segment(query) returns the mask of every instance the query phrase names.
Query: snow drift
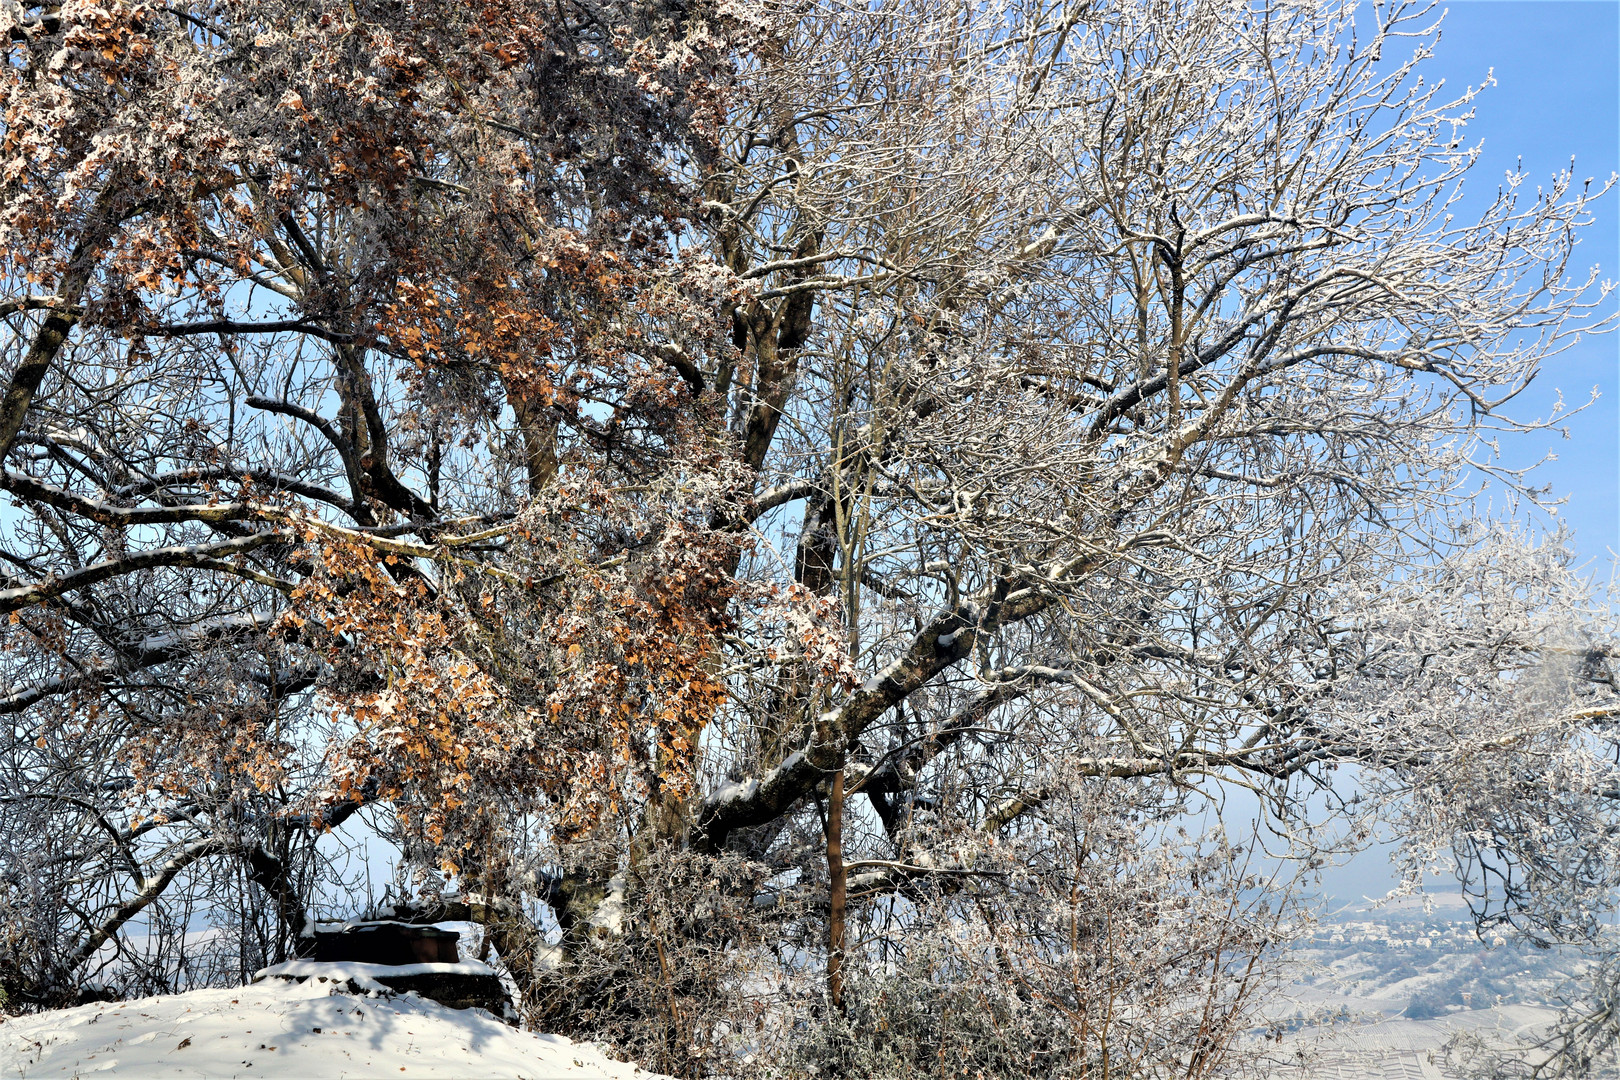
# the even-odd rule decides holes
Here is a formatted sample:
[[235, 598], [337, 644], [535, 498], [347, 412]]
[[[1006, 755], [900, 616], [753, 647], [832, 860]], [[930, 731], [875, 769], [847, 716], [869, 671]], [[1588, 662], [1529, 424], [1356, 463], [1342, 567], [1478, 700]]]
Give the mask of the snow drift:
[[248, 986], [90, 1005], [0, 1021], [0, 1078], [119, 1076], [154, 1078], [296, 1077], [300, 1080], [435, 1077], [542, 1080], [658, 1080], [653, 1074], [608, 1058], [591, 1045], [515, 1030], [481, 1010], [453, 1010], [413, 995], [352, 994], [313, 979], [300, 983], [272, 979]]

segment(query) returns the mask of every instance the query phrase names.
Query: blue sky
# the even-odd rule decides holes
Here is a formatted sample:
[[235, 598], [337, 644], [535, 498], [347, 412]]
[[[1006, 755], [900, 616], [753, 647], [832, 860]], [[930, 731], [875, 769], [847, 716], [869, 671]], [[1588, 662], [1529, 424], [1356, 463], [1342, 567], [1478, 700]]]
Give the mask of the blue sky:
[[[1466, 131], [1467, 142], [1484, 141], [1484, 154], [1469, 183], [1474, 199], [1489, 199], [1501, 177], [1521, 159], [1532, 182], [1543, 183], [1574, 158], [1577, 177], [1603, 179], [1620, 169], [1620, 0], [1463, 0], [1449, 4], [1435, 57], [1425, 66], [1426, 79], [1445, 79], [1447, 91], [1481, 84], [1493, 69], [1496, 82], [1476, 99], [1476, 116]], [[1601, 396], [1594, 406], [1567, 421], [1568, 439], [1549, 431], [1503, 440], [1503, 457], [1513, 464], [1528, 463], [1550, 453], [1558, 456], [1541, 470], [1539, 480], [1569, 499], [1561, 512], [1573, 531], [1578, 555], [1603, 582], [1608, 581], [1611, 552], [1620, 552], [1620, 335], [1591, 338], [1551, 362], [1517, 407], [1521, 416], [1546, 416], [1559, 390], [1567, 403], [1585, 400], [1595, 386]], [[1380, 895], [1394, 885], [1385, 848], [1376, 848], [1324, 876], [1324, 891], [1342, 901]], [[1598, 263], [1606, 276], [1620, 283], [1620, 190], [1598, 204], [1595, 225], [1587, 231], [1572, 272]], [[1436, 892], [1454, 888], [1451, 882], [1435, 881]]]
[[[1477, 117], [1468, 127], [1468, 141], [1484, 141], [1484, 157], [1475, 172], [1474, 196], [1484, 198], [1494, 191], [1496, 180], [1521, 157], [1532, 182], [1541, 182], [1575, 159], [1576, 176], [1602, 179], [1620, 168], [1620, 3], [1615, 0], [1465, 0], [1450, 4], [1436, 55], [1428, 67], [1431, 78], [1446, 78], [1448, 88], [1479, 84], [1493, 68], [1496, 82], [1477, 99]], [[1620, 552], [1620, 338], [1612, 335], [1584, 341], [1578, 348], [1552, 361], [1522, 404], [1522, 413], [1544, 417], [1558, 389], [1569, 403], [1585, 399], [1595, 385], [1602, 396], [1588, 411], [1569, 420], [1567, 440], [1549, 432], [1508, 441], [1503, 450], [1512, 461], [1529, 462], [1548, 452], [1558, 457], [1543, 470], [1542, 480], [1569, 498], [1564, 511], [1584, 560], [1598, 560], [1605, 579], [1610, 548]], [[1620, 282], [1620, 191], [1599, 203], [1597, 219], [1577, 252], [1578, 270], [1598, 263], [1606, 276]]]

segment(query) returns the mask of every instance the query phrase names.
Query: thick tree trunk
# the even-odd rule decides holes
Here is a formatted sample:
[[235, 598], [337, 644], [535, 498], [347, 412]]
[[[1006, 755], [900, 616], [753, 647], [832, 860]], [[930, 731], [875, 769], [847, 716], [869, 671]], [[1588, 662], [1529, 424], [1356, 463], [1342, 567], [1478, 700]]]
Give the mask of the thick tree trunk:
[[557, 473], [558, 461], [556, 452], [557, 424], [532, 391], [508, 384], [507, 395], [523, 440], [525, 468], [530, 496], [538, 496], [549, 485]]

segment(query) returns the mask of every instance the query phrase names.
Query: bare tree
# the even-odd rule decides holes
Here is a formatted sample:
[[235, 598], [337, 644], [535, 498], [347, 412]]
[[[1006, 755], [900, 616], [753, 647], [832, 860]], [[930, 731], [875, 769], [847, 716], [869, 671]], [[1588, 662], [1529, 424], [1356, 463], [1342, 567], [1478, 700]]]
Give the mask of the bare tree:
[[[6, 224], [10, 380], [0, 419], [19, 514], [6, 521], [7, 828], [61, 835], [49, 896], [23, 897], [22, 853], [7, 856], [7, 917], [29, 926], [88, 887], [98, 899], [50, 931], [69, 958], [33, 958], [18, 986], [67, 987], [127, 922], [197, 864], [236, 859], [277, 912], [285, 949], [319, 888], [314, 836], [353, 821], [386, 831], [426, 876], [419, 914], [479, 919], [539, 1023], [616, 1039], [662, 1069], [691, 1072], [818, 1016], [827, 1036], [810, 1058], [765, 1053], [761, 1068], [900, 1071], [949, 1056], [991, 1073], [1208, 1075], [1226, 1068], [1266, 976], [1260, 957], [1288, 933], [1289, 888], [1258, 892], [1242, 836], [1208, 829], [1233, 791], [1259, 800], [1271, 835], [1302, 867], [1385, 815], [1407, 826], [1414, 868], [1555, 827], [1555, 788], [1582, 836], [1612, 820], [1610, 634], [1559, 546], [1473, 520], [1478, 476], [1535, 493], [1491, 457], [1490, 430], [1518, 426], [1509, 403], [1577, 334], [1608, 329], [1607, 289], [1570, 261], [1599, 185], [1511, 176], [1478, 218], [1459, 222], [1469, 93], [1450, 100], [1419, 78], [1438, 15], [1406, 4], [1031, 2], [774, 9], [588, 6], [486, 13], [307, 7], [27, 11], [13, 18]], [[1547, 873], [1490, 894], [1529, 929], [1562, 935]], [[1349, 765], [1374, 797], [1311, 816]]]

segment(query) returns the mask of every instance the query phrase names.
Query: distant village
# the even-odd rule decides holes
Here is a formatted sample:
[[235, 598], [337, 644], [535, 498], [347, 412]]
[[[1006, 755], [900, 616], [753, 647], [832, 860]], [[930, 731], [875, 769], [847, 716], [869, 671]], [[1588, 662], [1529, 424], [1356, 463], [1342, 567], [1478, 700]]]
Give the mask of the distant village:
[[1488, 934], [1483, 941], [1460, 911], [1444, 909], [1432, 913], [1364, 911], [1348, 913], [1339, 921], [1325, 921], [1295, 948], [1303, 969], [1298, 982], [1314, 991], [1312, 998], [1338, 998], [1354, 1012], [1353, 1000], [1363, 1001], [1365, 1010], [1422, 1021], [1455, 1013], [1510, 1005], [1557, 1007], [1566, 984], [1579, 972], [1582, 962], [1566, 951], [1537, 949]]
[[1372, 908], [1361, 905], [1323, 915], [1315, 931], [1292, 945], [1289, 955], [1297, 970], [1285, 1004], [1271, 1014], [1271, 1028], [1259, 1035], [1276, 1039], [1278, 1075], [1323, 1080], [1443, 1080], [1449, 1044], [1459, 1036], [1499, 1047], [1532, 1039], [1549, 1024], [1585, 963], [1568, 951], [1535, 949], [1488, 934], [1483, 940], [1458, 906], [1441, 906], [1428, 913], [1409, 907]]

